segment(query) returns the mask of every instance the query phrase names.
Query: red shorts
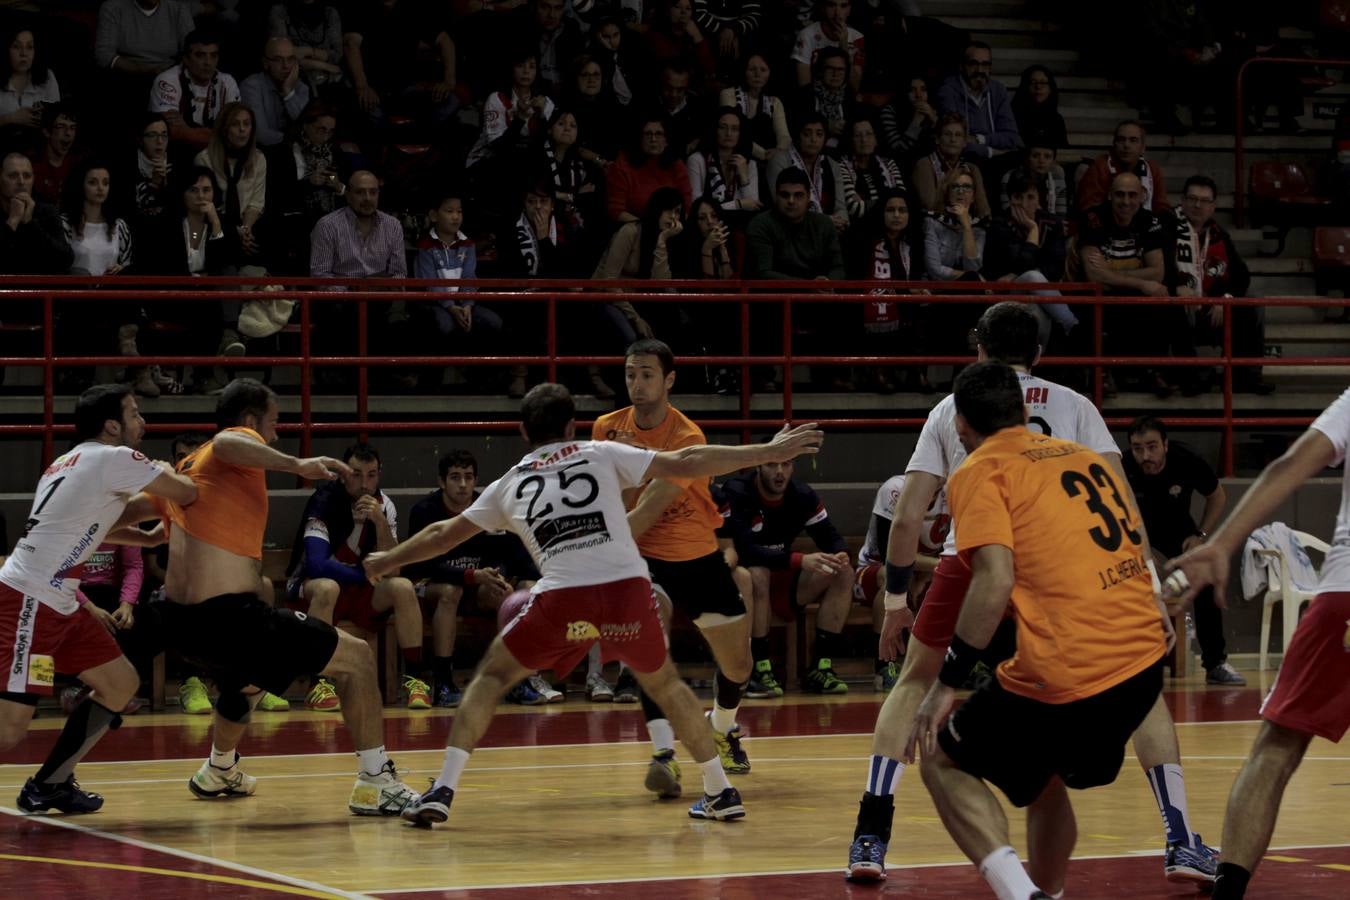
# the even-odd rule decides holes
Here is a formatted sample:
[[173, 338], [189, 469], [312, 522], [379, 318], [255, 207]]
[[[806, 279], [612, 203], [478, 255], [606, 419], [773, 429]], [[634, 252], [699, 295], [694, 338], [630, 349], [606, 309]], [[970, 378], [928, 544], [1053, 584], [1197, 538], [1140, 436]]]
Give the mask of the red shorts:
[[[877, 563], [855, 568], [853, 601], [870, 609], [880, 588], [879, 577], [884, 565]], [[911, 609], [917, 607], [925, 597], [931, 581], [931, 575], [915, 570], [911, 578], [909, 593]]]
[[964, 598], [972, 577], [970, 568], [955, 555], [943, 555], [940, 559], [918, 613], [913, 630], [913, 636], [927, 646], [944, 652], [951, 642]]
[[798, 607], [796, 597], [798, 584], [803, 572], [798, 569], [782, 569], [780, 570], [770, 570], [770, 604], [772, 614], [784, 621], [792, 621], [796, 618]]
[[1346, 689], [1350, 676], [1350, 593], [1321, 593], [1313, 600], [1294, 632], [1273, 688], [1261, 707], [1261, 716], [1272, 723], [1302, 733], [1321, 737], [1338, 743], [1350, 726], [1350, 692]]
[[[340, 589], [334, 610], [332, 625], [347, 621], [366, 632], [380, 632], [393, 609], [376, 612], [373, 606], [374, 585], [367, 582], [340, 585]], [[303, 611], [308, 611], [310, 603], [304, 589], [305, 581], [301, 585], [295, 605]]]
[[89, 613], [82, 609], [71, 615], [63, 615], [4, 584], [0, 584], [0, 661], [5, 677], [3, 691], [15, 694], [53, 694], [55, 673], [77, 674], [110, 662], [122, 656], [119, 646], [106, 629]]
[[508, 649], [524, 667], [538, 670], [551, 669], [557, 677], [564, 677], [585, 657], [593, 644], [599, 642], [603, 661], [620, 660], [636, 672], [649, 673], [658, 670], [668, 658], [667, 642], [650, 582], [647, 578], [632, 578], [599, 585], [556, 589], [532, 595], [514, 618], [503, 627], [501, 636]]

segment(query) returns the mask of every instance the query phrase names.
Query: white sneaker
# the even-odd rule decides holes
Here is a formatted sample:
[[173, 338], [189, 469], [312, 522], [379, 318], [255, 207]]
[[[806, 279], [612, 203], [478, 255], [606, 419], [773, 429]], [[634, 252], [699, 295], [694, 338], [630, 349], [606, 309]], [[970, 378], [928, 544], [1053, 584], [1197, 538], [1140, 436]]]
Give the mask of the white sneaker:
[[348, 802], [349, 809], [354, 815], [371, 816], [399, 816], [406, 807], [417, 802], [420, 796], [400, 781], [392, 762], [387, 762], [379, 774], [371, 775], [363, 772], [358, 775]]
[[188, 786], [192, 793], [201, 798], [207, 799], [223, 797], [228, 798], [251, 796], [255, 793], [257, 779], [243, 772], [239, 764], [240, 757], [236, 751], [234, 763], [228, 769], [221, 769], [211, 764], [209, 760], [205, 761], [190, 780]]
[[561, 692], [555, 689], [548, 681], [536, 673], [528, 679], [529, 685], [544, 698], [547, 703], [552, 703], [563, 702], [566, 696]]
[[593, 702], [612, 702], [614, 698], [613, 688], [605, 680], [602, 674], [597, 672], [588, 676], [586, 682], [586, 691], [589, 700]]

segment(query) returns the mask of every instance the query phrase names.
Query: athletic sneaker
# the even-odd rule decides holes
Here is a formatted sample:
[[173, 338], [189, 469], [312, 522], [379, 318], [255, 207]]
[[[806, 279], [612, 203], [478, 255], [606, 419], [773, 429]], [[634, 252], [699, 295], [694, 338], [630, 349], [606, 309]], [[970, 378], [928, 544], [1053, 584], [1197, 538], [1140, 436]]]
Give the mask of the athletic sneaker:
[[741, 818], [745, 816], [745, 811], [741, 797], [735, 787], [728, 787], [715, 797], [705, 795], [689, 809], [689, 816], [693, 818], [708, 819], [727, 821]]
[[463, 693], [453, 681], [440, 684], [437, 688], [434, 705], [439, 708], [457, 708], [462, 701]]
[[340, 711], [341, 703], [333, 684], [324, 679], [319, 679], [306, 697], [306, 705], [309, 709], [319, 711]]
[[532, 687], [527, 679], [520, 682], [509, 691], [505, 698], [505, 702], [509, 703], [529, 706], [540, 705], [547, 701]]
[[900, 673], [898, 665], [893, 662], [887, 662], [883, 668], [874, 675], [874, 690], [882, 692], [889, 692], [895, 685], [898, 681]]
[[613, 698], [614, 703], [635, 703], [639, 702], [638, 685], [636, 679], [629, 670], [625, 669], [621, 672], [617, 681]]
[[407, 697], [407, 708], [414, 710], [423, 710], [432, 708], [430, 685], [414, 676], [405, 676], [403, 680], [403, 689]]
[[727, 733], [720, 732], [711, 725], [711, 712], [707, 716], [724, 772], [731, 774], [746, 774], [752, 769], [746, 753], [741, 745], [742, 731], [738, 723]]
[[288, 711], [290, 707], [289, 701], [283, 697], [264, 691], [262, 697], [256, 707], [264, 711], [273, 712]]
[[442, 823], [447, 820], [449, 808], [452, 804], [454, 793], [453, 789], [446, 787], [434, 787], [428, 793], [424, 794], [413, 803], [403, 809], [402, 818], [420, 827], [429, 827], [435, 823]]
[[55, 784], [36, 782], [32, 777], [27, 780], [17, 799], [17, 805], [23, 812], [34, 813], [52, 810], [70, 814], [78, 814], [94, 812], [100, 809], [105, 799], [99, 794], [82, 790], [72, 775], [63, 782]]
[[234, 762], [229, 768], [223, 769], [211, 764], [210, 759], [206, 760], [190, 780], [188, 786], [193, 794], [204, 799], [221, 797], [232, 798], [250, 796], [255, 792], [257, 779], [243, 772], [239, 765], [240, 757], [236, 751]]
[[681, 777], [681, 770], [673, 749], [668, 749], [652, 755], [644, 783], [645, 788], [663, 799], [676, 799], [682, 794]]
[[354, 815], [373, 816], [397, 816], [410, 806], [418, 803], [419, 795], [400, 781], [394, 765], [391, 761], [386, 763], [378, 774], [372, 775], [363, 772], [358, 775], [348, 802], [349, 809]]
[[212, 710], [212, 706], [204, 684], [199, 677], [194, 676], [186, 679], [180, 686], [179, 690], [180, 708], [183, 713], [193, 715], [209, 714]]
[[846, 872], [846, 879], [853, 882], [872, 882], [886, 879], [885, 864], [885, 856], [888, 845], [876, 835], [859, 835], [851, 844]]
[[1165, 876], [1168, 881], [1187, 883], [1214, 883], [1217, 874], [1218, 854], [1215, 850], [1204, 845], [1200, 835], [1194, 834], [1194, 847], [1189, 847], [1179, 844], [1168, 844], [1165, 856]]
[[754, 673], [747, 684], [744, 696], [750, 699], [771, 699], [783, 696], [783, 688], [774, 675], [771, 661], [767, 660], [756, 661]]
[[1247, 682], [1245, 678], [1239, 674], [1228, 662], [1224, 662], [1207, 670], [1206, 677], [1206, 685], [1245, 686]]
[[546, 703], [552, 703], [563, 702], [566, 696], [561, 692], [557, 690], [545, 679], [541, 676], [536, 674], [527, 679], [531, 687], [543, 698]]
[[599, 672], [588, 675], [586, 682], [586, 691], [589, 700], [593, 702], [611, 702], [615, 699], [614, 690]]
[[848, 686], [841, 680], [837, 676], [833, 670], [831, 660], [827, 658], [821, 658], [818, 663], [817, 667], [807, 674], [804, 684], [805, 690], [812, 693], [827, 694], [844, 694], [848, 692]]

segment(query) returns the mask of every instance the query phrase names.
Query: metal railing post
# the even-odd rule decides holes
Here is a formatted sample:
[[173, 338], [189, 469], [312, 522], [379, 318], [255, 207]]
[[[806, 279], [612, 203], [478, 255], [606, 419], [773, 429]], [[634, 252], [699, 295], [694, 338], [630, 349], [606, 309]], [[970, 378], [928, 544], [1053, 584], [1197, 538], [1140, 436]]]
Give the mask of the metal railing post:
[[558, 374], [557, 298], [554, 292], [550, 291], [546, 298], [546, 314], [547, 330], [546, 339], [547, 367], [547, 380], [551, 382], [558, 382]]
[[792, 420], [792, 386], [793, 382], [792, 359], [792, 300], [783, 300], [782, 304], [783, 340], [783, 379], [782, 383], [783, 413], [784, 419], [788, 421]]
[[300, 455], [303, 459], [312, 455], [312, 385], [313, 371], [312, 367], [311, 326], [312, 315], [311, 298], [303, 296], [300, 301], [300, 404], [302, 429], [300, 437]]
[[1223, 372], [1223, 434], [1221, 444], [1221, 455], [1222, 469], [1224, 477], [1232, 477], [1234, 473], [1234, 450], [1233, 399], [1233, 368], [1232, 317], [1235, 309], [1226, 298], [1215, 298], [1223, 303], [1222, 350], [1224, 363]]
[[[752, 391], [751, 380], [751, 367], [748, 361], [751, 351], [750, 331], [751, 327], [750, 301], [743, 299], [740, 303], [740, 350], [742, 362], [739, 368], [740, 378], [740, 415], [743, 420], [750, 420]], [[741, 442], [748, 445], [751, 439], [751, 428], [746, 424], [741, 430]], [[742, 284], [741, 291], [743, 295], [748, 293], [748, 288]]]
[[44, 293], [42, 297], [43, 335], [43, 408], [42, 465], [44, 469], [53, 460], [54, 438], [54, 399], [55, 393], [54, 374], [54, 298], [52, 293]]
[[[367, 301], [362, 297], [358, 302], [358, 361], [357, 406], [356, 413], [358, 422], [364, 424], [368, 419], [368, 370], [366, 363], [369, 347], [368, 332], [369, 318]], [[366, 441], [369, 434], [363, 430], [359, 434], [359, 441]]]

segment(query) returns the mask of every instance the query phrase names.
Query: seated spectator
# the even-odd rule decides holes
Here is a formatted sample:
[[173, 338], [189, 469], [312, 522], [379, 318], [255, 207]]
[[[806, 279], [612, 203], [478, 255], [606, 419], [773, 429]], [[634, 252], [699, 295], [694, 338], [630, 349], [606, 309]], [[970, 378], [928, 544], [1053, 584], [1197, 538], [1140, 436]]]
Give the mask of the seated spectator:
[[168, 215], [176, 204], [171, 186], [174, 168], [169, 152], [169, 125], [159, 113], [143, 113], [135, 155], [124, 154], [122, 164], [115, 170], [114, 183], [119, 193], [118, 206], [128, 215], [134, 237], [140, 243], [142, 236], [155, 230], [161, 217]]
[[526, 44], [535, 51], [539, 74], [538, 93], [558, 96], [567, 70], [573, 59], [583, 51], [584, 39], [576, 22], [564, 16], [564, 0], [530, 0], [515, 15], [511, 32], [512, 36], [523, 36]]
[[847, 198], [849, 217], [855, 224], [864, 217], [886, 190], [905, 191], [905, 183], [898, 167], [894, 161], [877, 153], [878, 143], [875, 122], [869, 117], [862, 117], [852, 123], [847, 133], [840, 165], [845, 181], [851, 185], [852, 191]]
[[1062, 219], [1068, 215], [1068, 185], [1064, 170], [1056, 161], [1057, 150], [1043, 134], [1030, 134], [1021, 166], [1010, 170], [1002, 176], [1000, 188], [1000, 210], [1007, 210], [1009, 206], [1009, 181], [1013, 174], [1020, 172], [1041, 184], [1045, 192], [1046, 211]]
[[715, 77], [715, 62], [712, 50], [694, 19], [692, 0], [658, 0], [652, 13], [646, 31], [642, 33], [642, 39], [654, 69], [672, 63], [692, 74], [691, 81], [696, 93], [701, 92], [705, 84]]
[[[923, 218], [911, 215], [910, 198], [901, 188], [884, 188], [861, 222], [850, 248], [848, 278], [886, 283], [870, 289], [874, 298], [863, 306], [863, 351], [870, 355], [896, 355], [903, 351], [911, 352], [922, 347], [922, 323], [916, 305], [897, 302], [895, 294], [908, 292], [903, 283], [924, 280], [924, 256], [915, 224]], [[890, 393], [897, 389], [887, 366], [870, 371], [870, 382], [881, 393]], [[914, 374], [916, 388], [926, 393], [933, 392], [925, 370], [921, 369]]]
[[522, 210], [517, 220], [512, 238], [498, 243], [498, 267], [502, 277], [525, 277], [560, 278], [578, 274], [569, 264], [571, 255], [565, 241], [564, 230], [556, 220], [553, 187], [549, 182], [541, 180], [531, 183], [523, 193]]
[[[216, 177], [208, 167], [186, 167], [175, 175], [172, 189], [166, 192], [173, 200], [146, 231], [144, 240], [139, 243], [137, 271], [158, 275], [221, 275], [231, 264], [224, 230], [216, 205], [220, 190]], [[196, 318], [195, 308], [186, 303], [164, 304], [166, 311], [178, 311], [178, 320], [185, 324]]]
[[827, 149], [833, 151], [838, 148], [848, 122], [856, 117], [855, 105], [849, 95], [850, 91], [847, 85], [848, 57], [844, 51], [836, 47], [825, 47], [818, 52], [812, 67], [813, 77], [801, 100], [800, 107], [804, 113], [814, 113], [824, 117], [827, 127]]
[[192, 14], [187, 4], [170, 0], [104, 0], [99, 7], [95, 37], [94, 62], [97, 67], [118, 74], [143, 77], [156, 75], [173, 66], [179, 56], [184, 40], [193, 30]]
[[815, 213], [823, 213], [829, 217], [838, 231], [843, 232], [849, 225], [847, 198], [850, 187], [837, 162], [825, 155], [827, 124], [819, 114], [810, 114], [801, 118], [796, 142], [786, 155], [775, 156], [769, 166], [768, 179], [777, 186], [780, 175], [789, 168], [799, 168], [808, 178], [810, 210]]
[[827, 47], [839, 48], [847, 54], [849, 69], [847, 81], [850, 90], [856, 93], [860, 88], [865, 58], [863, 34], [847, 25], [853, 5], [850, 0], [817, 0], [816, 21], [806, 26], [798, 33], [791, 58], [796, 64], [797, 84], [804, 87], [811, 84], [813, 75], [812, 67], [820, 51]]
[[552, 182], [555, 216], [565, 229], [565, 242], [580, 250], [594, 240], [593, 230], [586, 227], [588, 222], [594, 224], [600, 222], [599, 193], [591, 169], [583, 160], [579, 146], [581, 137], [577, 118], [568, 107], [555, 107], [544, 132], [539, 135], [530, 151], [530, 160], [527, 170], [533, 180], [545, 179]]
[[928, 207], [924, 225], [925, 267], [928, 276], [935, 280], [980, 280], [988, 220], [974, 209], [976, 185], [974, 166], [962, 163], [955, 168], [944, 179], [937, 202]]
[[681, 158], [691, 155], [698, 147], [706, 126], [699, 98], [690, 91], [690, 74], [688, 69], [677, 61], [670, 61], [661, 67], [658, 88], [660, 110], [670, 125], [669, 140]]
[[969, 129], [969, 142], [965, 150], [984, 161], [1021, 148], [1022, 143], [1007, 88], [992, 76], [992, 51], [988, 44], [973, 41], [965, 49], [960, 74], [947, 77], [937, 93], [937, 109], [939, 114], [960, 113]]
[[221, 110], [210, 143], [194, 157], [194, 164], [211, 169], [223, 191], [216, 203], [223, 213], [221, 219], [236, 265], [261, 264], [265, 248], [255, 228], [266, 207], [267, 161], [256, 148], [256, 131], [254, 114], [249, 107], [237, 102], [228, 104]]
[[758, 52], [751, 52], [745, 58], [739, 86], [724, 89], [719, 96], [719, 107], [736, 107], [748, 120], [752, 143], [751, 152], [756, 162], [765, 163], [777, 155], [786, 153], [792, 142], [783, 102], [778, 98], [767, 93], [771, 71], [765, 56]]
[[484, 101], [482, 130], [466, 161], [466, 168], [490, 162], [498, 165], [484, 176], [493, 179], [503, 177], [508, 168], [523, 160], [530, 141], [544, 132], [554, 109], [553, 100], [535, 90], [538, 73], [537, 54], [532, 46], [521, 44], [507, 58], [510, 74], [510, 83], [506, 90], [494, 92]]
[[[367, 580], [360, 562], [373, 551], [387, 551], [398, 543], [397, 515], [393, 501], [379, 489], [382, 470], [379, 452], [367, 443], [355, 443], [341, 457], [352, 472], [317, 488], [307, 502], [294, 541], [287, 582], [288, 603], [303, 608], [308, 615], [330, 624], [348, 621], [365, 633], [377, 632], [392, 611], [403, 670], [402, 684], [408, 709], [431, 709], [430, 671], [423, 659], [423, 624], [421, 610], [412, 582], [403, 576], [386, 577], [374, 586]], [[337, 710], [336, 692], [329, 682], [319, 678], [305, 701], [311, 709]]]
[[1166, 183], [1164, 173], [1156, 162], [1145, 158], [1146, 144], [1146, 132], [1141, 122], [1129, 120], [1116, 125], [1111, 151], [1098, 155], [1078, 181], [1076, 200], [1078, 210], [1087, 211], [1106, 203], [1115, 178], [1122, 173], [1136, 175], [1141, 186], [1143, 208], [1160, 215], [1170, 210], [1166, 192]]
[[693, 204], [683, 229], [684, 252], [675, 260], [676, 277], [687, 278], [730, 279], [739, 277], [744, 259], [743, 236], [735, 236], [722, 217], [721, 206], [708, 196], [701, 195]]
[[811, 182], [804, 170], [793, 167], [782, 170], [776, 177], [775, 202], [771, 209], [753, 218], [747, 230], [747, 273], [750, 278], [800, 280], [842, 280], [845, 273], [837, 229], [829, 216], [812, 210], [810, 196]]
[[[1064, 222], [1046, 210], [1046, 195], [1042, 183], [1023, 171], [1014, 169], [1006, 183], [1011, 202], [1007, 214], [996, 217], [989, 227], [984, 258], [984, 273], [987, 281], [1033, 283], [1064, 281], [1066, 250], [1066, 231]], [[1043, 352], [1050, 344], [1050, 327], [1052, 322], [1059, 327], [1064, 336], [1070, 335], [1079, 322], [1066, 303], [1030, 304], [1041, 323], [1040, 342]], [[1059, 291], [1045, 290], [1035, 294], [1057, 296]]]
[[264, 47], [261, 71], [246, 78], [240, 87], [241, 100], [254, 111], [258, 128], [257, 145], [264, 148], [282, 143], [310, 101], [310, 88], [300, 80], [301, 70], [295, 48], [289, 38], [269, 38]]
[[[435, 681], [435, 706], [448, 709], [458, 706], [463, 695], [455, 681], [453, 656], [458, 617], [463, 611], [492, 615], [510, 592], [530, 586], [539, 576], [521, 540], [510, 532], [481, 532], [444, 555], [409, 567], [406, 575], [416, 583], [419, 596], [432, 608], [433, 673]], [[416, 502], [409, 513], [409, 534], [416, 534], [429, 525], [463, 513], [477, 498], [477, 459], [466, 450], [451, 450], [438, 461], [438, 488]], [[512, 690], [517, 703], [526, 693], [519, 688]], [[542, 681], [537, 675], [527, 681]]]
[[1029, 141], [1031, 134], [1039, 135], [1041, 141], [1049, 141], [1044, 146], [1059, 148], [1069, 146], [1066, 123], [1058, 110], [1059, 92], [1054, 75], [1043, 65], [1031, 65], [1022, 72], [1020, 83], [1013, 96], [1011, 106], [1021, 136], [1025, 145], [1030, 147]]
[[909, 88], [903, 98], [899, 95], [883, 107], [880, 115], [883, 145], [902, 167], [902, 171], [911, 171], [917, 161], [934, 151], [939, 116], [930, 103], [927, 82], [924, 77], [916, 75], [908, 79]]
[[18, 126], [28, 129], [38, 129], [41, 125], [42, 106], [61, 102], [61, 94], [55, 74], [48, 67], [45, 47], [39, 45], [32, 29], [24, 28], [5, 36], [0, 42], [0, 47], [7, 47], [7, 52], [0, 56], [0, 126]]
[[[1206, 175], [1193, 175], [1185, 182], [1181, 204], [1173, 213], [1172, 229], [1174, 233], [1173, 262], [1176, 275], [1175, 295], [1194, 297], [1249, 297], [1251, 282], [1250, 273], [1231, 236], [1215, 218], [1217, 185]], [[1264, 311], [1263, 307], [1235, 306], [1231, 308], [1233, 355], [1240, 357], [1262, 357], [1264, 353]], [[1197, 343], [1213, 344], [1222, 347], [1223, 306], [1215, 305], [1208, 308], [1187, 307], [1187, 316], [1194, 321]], [[1233, 390], [1265, 395], [1275, 391], [1275, 385], [1262, 379], [1260, 366], [1242, 366], [1233, 368]]]
[[268, 160], [268, 180], [266, 191], [269, 218], [273, 219], [271, 268], [275, 271], [308, 273], [309, 235], [318, 220], [345, 205], [344, 197], [353, 169], [350, 158], [336, 144], [337, 114], [335, 109], [322, 101], [311, 101], [301, 113], [292, 138], [271, 148], [264, 155]]
[[33, 168], [27, 157], [17, 153], [8, 153], [0, 163], [0, 207], [6, 218], [0, 229], [0, 271], [7, 275], [22, 274], [68, 274], [74, 253], [66, 239], [59, 211], [51, 205], [37, 201], [32, 194]]
[[632, 104], [635, 88], [643, 77], [643, 67], [638, 50], [630, 49], [636, 42], [624, 42], [623, 37], [625, 29], [618, 19], [610, 18], [601, 21], [593, 31], [589, 50], [591, 55], [601, 64], [605, 82], [613, 92], [619, 104], [626, 107]]
[[41, 202], [54, 205], [59, 204], [63, 195], [65, 183], [77, 159], [73, 153], [78, 133], [78, 115], [72, 104], [58, 103], [42, 108], [42, 131], [45, 141], [32, 166], [34, 180], [33, 185], [33, 196]]
[[286, 37], [290, 39], [297, 55], [302, 76], [312, 90], [345, 83], [345, 75], [341, 65], [343, 57], [343, 30], [338, 9], [319, 0], [288, 0], [284, 3], [274, 3], [269, 14], [268, 34], [274, 38]]
[[1212, 102], [1218, 118], [1217, 130], [1231, 133], [1233, 106], [1230, 95], [1233, 75], [1224, 50], [1203, 4], [1176, 0], [1145, 0], [1133, 22], [1137, 33], [1129, 37], [1137, 52], [1130, 58], [1134, 64], [1127, 74], [1127, 80], [1140, 97], [1158, 128], [1167, 133], [1180, 134], [1186, 130], [1176, 113], [1178, 104], [1192, 107], [1192, 125], [1199, 125], [1201, 111]]
[[[941, 205], [939, 190], [951, 173], [972, 158], [966, 157], [967, 131], [965, 122], [959, 113], [946, 113], [940, 117], [936, 149], [929, 156], [915, 163], [911, 185], [917, 194], [920, 205], [926, 210]], [[990, 215], [990, 207], [981, 173], [977, 166], [965, 165], [975, 180], [976, 186], [973, 205], [976, 217], [981, 218]]]
[[627, 112], [614, 95], [612, 86], [606, 81], [601, 63], [592, 56], [584, 54], [575, 61], [574, 88], [560, 104], [571, 111], [576, 121], [578, 136], [577, 150], [582, 160], [603, 169], [615, 160], [622, 145], [628, 139]]
[[744, 47], [749, 46], [749, 39], [760, 26], [760, 5], [758, 0], [747, 2], [733, 2], [729, 0], [694, 0], [693, 7], [694, 22], [705, 36], [715, 36], [715, 54], [719, 73], [729, 73], [734, 70]]
[[[695, 199], [671, 258], [676, 278], [732, 279], [741, 277], [745, 256], [745, 235], [743, 230], [733, 231], [723, 219], [720, 207], [707, 196]], [[674, 329], [688, 345], [702, 355], [737, 355], [741, 353], [739, 311], [734, 304], [690, 304], [680, 309]], [[729, 365], [694, 369], [695, 383], [721, 394], [739, 394], [739, 370]]]
[[686, 208], [692, 200], [687, 166], [678, 156], [678, 148], [669, 140], [670, 126], [664, 116], [647, 115], [634, 122], [636, 144], [621, 154], [618, 160], [606, 170], [607, 210], [610, 220], [620, 224], [638, 221], [647, 208], [651, 197], [659, 188], [670, 187], [681, 192]]
[[402, 113], [434, 123], [444, 123], [457, 109], [456, 48], [447, 31], [447, 15], [434, 5], [401, 0], [387, 0], [381, 3], [348, 6], [349, 16], [342, 20], [344, 57], [360, 110], [376, 123], [383, 123], [390, 113]]
[[240, 89], [232, 75], [219, 71], [219, 39], [212, 33], [202, 30], [195, 30], [185, 38], [181, 63], [157, 75], [150, 93], [149, 111], [161, 113], [169, 124], [171, 139], [198, 149], [205, 148], [213, 134], [215, 124], [228, 104], [240, 102]]
[[709, 198], [723, 210], [736, 214], [760, 209], [758, 168], [751, 157], [749, 124], [737, 108], [724, 107], [717, 112], [713, 134], [703, 141], [704, 149], [691, 155], [687, 162], [692, 196]]

